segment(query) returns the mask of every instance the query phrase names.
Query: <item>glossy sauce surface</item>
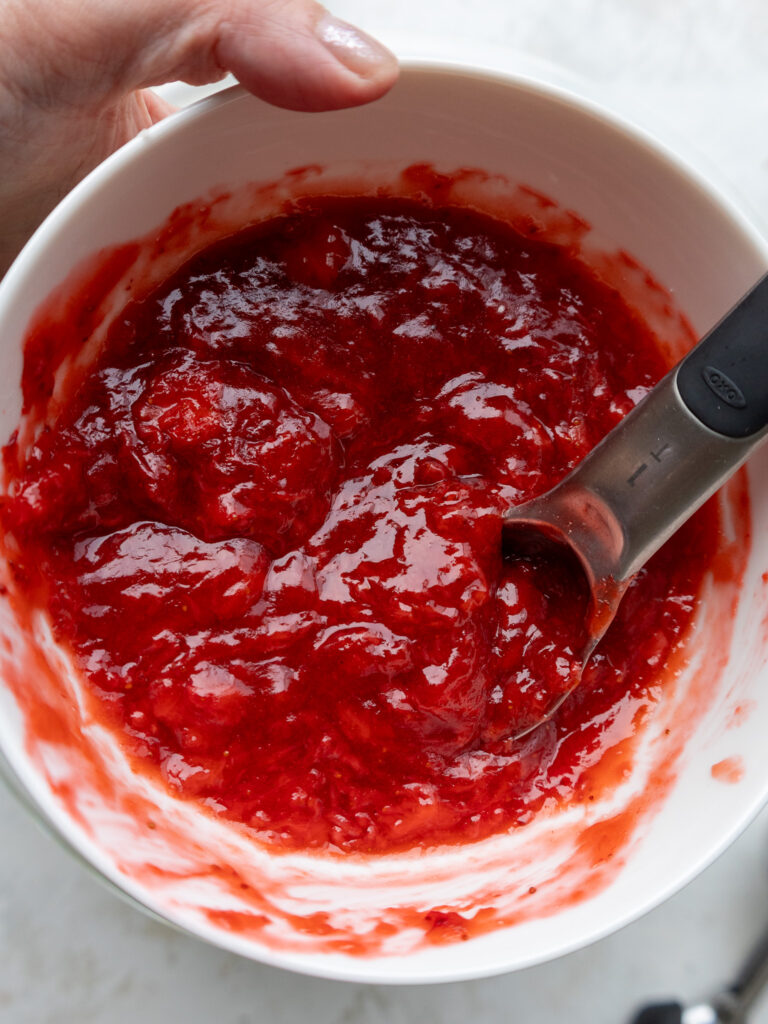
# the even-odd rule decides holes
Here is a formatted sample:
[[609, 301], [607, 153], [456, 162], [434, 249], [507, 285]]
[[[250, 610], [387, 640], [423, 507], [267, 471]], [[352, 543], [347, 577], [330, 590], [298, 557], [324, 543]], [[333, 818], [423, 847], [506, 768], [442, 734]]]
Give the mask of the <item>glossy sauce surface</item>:
[[[5, 451], [12, 483], [2, 522], [18, 543], [15, 575], [32, 599], [50, 612], [57, 637], [70, 646], [105, 711], [135, 757], [158, 767], [168, 785], [284, 846], [376, 851], [477, 838], [529, 821], [548, 802], [591, 798], [579, 785], [586, 769], [631, 732], [636, 718], [661, 689], [665, 661], [685, 633], [717, 536], [717, 514], [708, 506], [639, 575], [582, 683], [553, 720], [519, 742], [510, 739], [574, 682], [586, 599], [577, 582], [530, 561], [501, 563], [500, 522], [504, 508], [548, 489], [630, 410], [666, 369], [650, 332], [566, 250], [534, 240], [470, 211], [426, 208], [405, 200], [314, 200], [195, 257], [167, 283], [119, 316], [98, 363], [69, 406], [23, 460], [14, 442]], [[24, 376], [27, 403], [52, 385], [29, 352]]]

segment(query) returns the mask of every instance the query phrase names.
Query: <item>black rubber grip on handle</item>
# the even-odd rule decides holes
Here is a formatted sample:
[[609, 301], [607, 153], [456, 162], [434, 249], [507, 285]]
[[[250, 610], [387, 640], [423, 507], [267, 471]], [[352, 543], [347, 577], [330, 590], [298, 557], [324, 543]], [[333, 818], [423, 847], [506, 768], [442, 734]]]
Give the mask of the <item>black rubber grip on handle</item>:
[[768, 425], [768, 275], [766, 275], [709, 333], [685, 358], [678, 367], [677, 386], [681, 397], [688, 408], [705, 426], [726, 437], [745, 438], [757, 433]]

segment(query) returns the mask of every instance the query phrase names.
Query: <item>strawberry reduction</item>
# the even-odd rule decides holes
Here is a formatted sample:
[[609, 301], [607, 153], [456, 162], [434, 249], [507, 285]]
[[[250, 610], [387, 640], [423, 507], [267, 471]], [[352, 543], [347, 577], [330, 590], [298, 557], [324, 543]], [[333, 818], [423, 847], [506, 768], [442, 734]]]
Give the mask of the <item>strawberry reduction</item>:
[[[636, 404], [666, 370], [655, 339], [644, 324], [568, 250], [536, 239], [468, 209], [430, 207], [408, 199], [325, 199], [303, 200], [289, 212], [200, 252], [153, 293], [123, 309], [88, 377], [28, 452], [14, 438], [4, 451], [9, 488], [1, 510], [18, 584], [33, 606], [45, 609], [131, 757], [159, 771], [168, 786], [281, 846], [381, 852], [421, 844], [473, 840], [529, 821], [544, 805], [590, 798], [587, 770], [622, 739], [663, 689], [665, 660], [684, 638], [718, 536], [717, 512], [708, 505], [640, 572], [581, 683], [553, 719], [521, 739], [514, 739], [578, 680], [587, 596], [581, 579], [534, 557], [501, 560], [501, 519], [504, 509], [552, 487]], [[53, 377], [29, 345], [23, 385], [28, 408], [52, 392]], [[72, 352], [84, 341], [73, 331]]]

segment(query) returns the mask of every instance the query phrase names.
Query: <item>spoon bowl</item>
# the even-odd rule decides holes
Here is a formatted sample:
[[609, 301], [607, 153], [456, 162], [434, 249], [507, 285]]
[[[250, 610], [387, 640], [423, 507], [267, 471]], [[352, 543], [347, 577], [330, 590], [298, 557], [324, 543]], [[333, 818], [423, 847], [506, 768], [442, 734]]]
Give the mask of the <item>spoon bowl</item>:
[[526, 736], [552, 717], [582, 680], [583, 673], [594, 651], [611, 624], [630, 581], [618, 583], [611, 577], [595, 577], [594, 565], [571, 540], [566, 522], [557, 523], [556, 503], [553, 509], [545, 507], [550, 493], [516, 507], [505, 517], [502, 542], [504, 559], [510, 563], [522, 559], [545, 568], [550, 580], [554, 573], [571, 600], [582, 605], [583, 614], [567, 651], [572, 668], [566, 686], [553, 694], [545, 712], [541, 717], [519, 723], [511, 738], [515, 741]]

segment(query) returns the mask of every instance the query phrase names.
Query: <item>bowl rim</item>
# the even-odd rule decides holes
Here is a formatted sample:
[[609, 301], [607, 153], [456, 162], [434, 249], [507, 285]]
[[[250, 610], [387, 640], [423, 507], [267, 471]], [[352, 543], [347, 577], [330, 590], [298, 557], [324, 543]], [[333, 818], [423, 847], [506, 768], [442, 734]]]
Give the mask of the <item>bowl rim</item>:
[[[345, 958], [341, 967], [335, 956], [278, 951], [210, 926], [193, 927], [170, 916], [115, 872], [98, 865], [87, 843], [65, 826], [66, 814], [59, 821], [37, 802], [17, 765], [13, 764], [0, 744], [0, 775], [20, 802], [68, 852], [80, 860], [96, 878], [127, 902], [177, 931], [259, 962], [320, 978], [352, 982], [400, 985], [445, 983], [477, 979], [520, 970], [558, 958], [619, 931], [669, 898], [719, 857], [747, 827], [768, 799], [768, 776], [761, 791], [747, 804], [738, 822], [699, 858], [642, 902], [589, 931], [585, 937], [552, 944], [548, 950], [517, 959], [513, 964], [493, 963], [488, 967], [410, 972], [386, 969], [387, 963], [395, 967], [400, 957]], [[495, 63], [411, 56], [401, 62], [404, 74], [435, 73], [491, 82], [535, 95], [597, 121], [632, 147], [643, 149], [719, 208], [768, 269], [768, 239], [727, 190], [643, 126], [573, 86], [549, 81], [544, 73], [509, 70]], [[0, 283], [0, 323], [7, 308], [13, 308], [22, 284], [52, 240], [74, 218], [96, 189], [108, 184], [113, 174], [141, 159], [148, 146], [189, 129], [201, 116], [250, 94], [243, 86], [235, 85], [197, 101], [144, 130], [97, 166], [62, 199], [24, 246]], [[374, 963], [385, 966], [381, 972], [369, 968]]]
[[[435, 72], [473, 79], [479, 78], [539, 95], [564, 107], [577, 110], [663, 161], [667, 167], [721, 207], [768, 265], [768, 238], [728, 188], [697, 167], [689, 157], [683, 157], [667, 143], [632, 117], [616, 111], [574, 85], [548, 80], [543, 72], [509, 70], [501, 67], [492, 59], [482, 64], [456, 58], [445, 60], [433, 56], [419, 57], [410, 56], [399, 61], [403, 73]], [[64, 196], [38, 227], [20, 251], [0, 282], [0, 319], [5, 304], [12, 302], [17, 283], [26, 272], [26, 268], [48, 245], [49, 236], [64, 226], [91, 192], [107, 181], [111, 175], [140, 158], [143, 151], [169, 134], [183, 132], [199, 118], [216, 109], [251, 94], [241, 84], [234, 84], [187, 105], [140, 132], [94, 168]]]

